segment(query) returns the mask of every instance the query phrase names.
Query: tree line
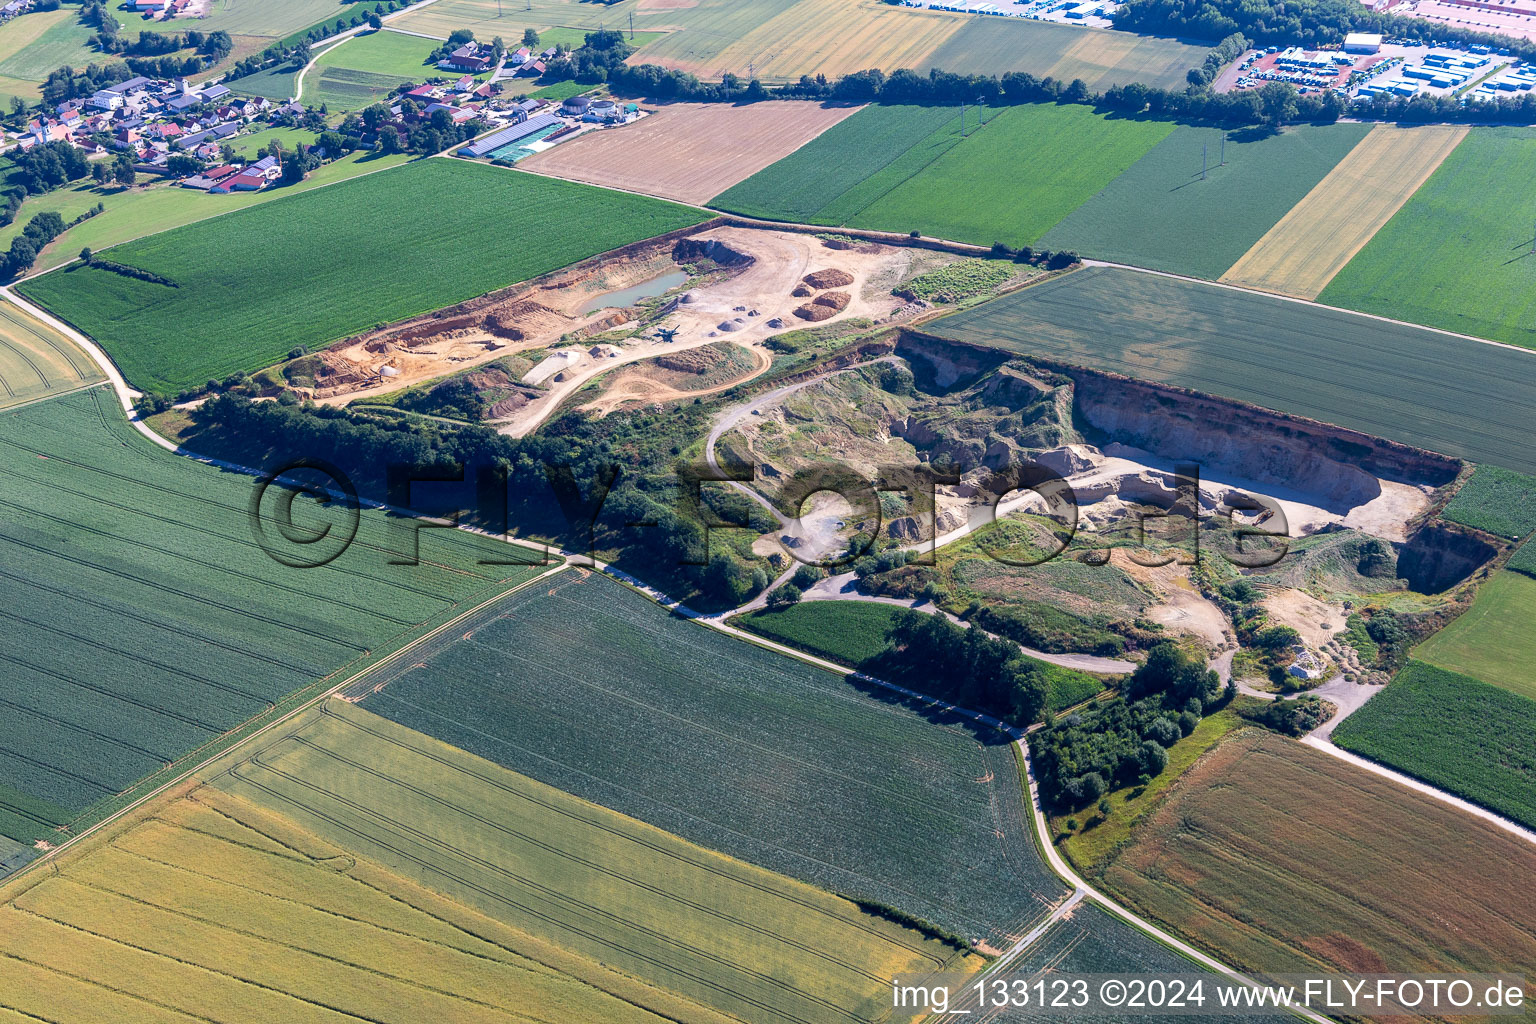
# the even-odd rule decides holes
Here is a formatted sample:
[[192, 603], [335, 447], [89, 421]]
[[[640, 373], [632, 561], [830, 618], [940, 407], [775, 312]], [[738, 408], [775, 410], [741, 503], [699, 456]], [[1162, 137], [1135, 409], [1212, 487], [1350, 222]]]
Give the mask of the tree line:
[[[775, 524], [766, 512], [748, 499], [722, 488], [702, 490], [697, 512], [690, 512], [674, 466], [686, 440], [707, 430], [708, 408], [690, 403], [661, 413], [622, 413], [594, 421], [579, 413], [560, 416], [531, 437], [513, 439], [483, 426], [457, 426], [409, 417], [375, 417], [339, 408], [298, 403], [289, 393], [278, 402], [257, 402], [228, 391], [209, 400], [191, 413], [199, 428], [198, 449], [255, 467], [271, 467], [301, 456], [324, 459], [346, 472], [363, 495], [401, 505], [411, 503], [389, 492], [388, 465], [464, 467], [465, 521], [500, 534], [509, 527], [523, 536], [547, 538], [572, 551], [601, 550], [615, 564], [705, 607], [734, 607], [768, 586], [768, 574], [750, 562], [744, 546]], [[505, 507], [475, 492], [481, 472], [506, 474]], [[702, 523], [748, 523], [748, 530], [707, 531]], [[169, 398], [150, 396], [145, 412], [168, 404]], [[441, 509], [417, 505], [417, 512], [441, 514]]]
[[1247, 38], [1235, 33], [1226, 37], [1199, 67], [1191, 68], [1185, 89], [1165, 89], [1138, 83], [1111, 86], [1094, 94], [1080, 78], [1068, 82], [1018, 71], [998, 75], [961, 75], [932, 68], [926, 75], [907, 69], [894, 71], [864, 70], [830, 80], [823, 76], [804, 76], [797, 82], [772, 87], [727, 73], [717, 82], [707, 82], [690, 73], [648, 64], [619, 66], [610, 72], [609, 81], [616, 92], [664, 101], [748, 103], [771, 99], [808, 99], [828, 102], [927, 105], [981, 104], [1003, 106], [1042, 103], [1082, 103], [1108, 113], [1162, 118], [1234, 129], [1300, 123], [1332, 123], [1345, 116], [1384, 121], [1536, 124], [1536, 94], [1464, 104], [1450, 96], [1376, 96], [1366, 100], [1353, 100], [1331, 90], [1301, 94], [1287, 82], [1269, 82], [1260, 88], [1218, 93], [1209, 86], [1222, 66], [1249, 47]]

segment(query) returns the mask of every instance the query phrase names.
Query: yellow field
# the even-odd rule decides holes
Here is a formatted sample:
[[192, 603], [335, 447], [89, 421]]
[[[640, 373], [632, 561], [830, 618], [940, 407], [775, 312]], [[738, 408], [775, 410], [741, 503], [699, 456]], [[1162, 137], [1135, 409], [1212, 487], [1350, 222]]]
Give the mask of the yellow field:
[[523, 30], [530, 27], [540, 31], [556, 26], [596, 30], [600, 25], [613, 29], [628, 29], [628, 14], [637, 7], [633, 1], [609, 5], [580, 2], [576, 0], [503, 0], [500, 4], [495, 0], [441, 0], [390, 22], [392, 27], [444, 38], [459, 28], [473, 29], [477, 37], [488, 41], [497, 34], [512, 48], [519, 46]]
[[222, 792], [205, 788], [60, 864], [60, 870], [15, 885], [0, 908], [0, 1021], [9, 1010], [64, 1024], [105, 1021], [264, 1020], [299, 1024], [363, 1019], [401, 1024], [432, 1020], [463, 1022], [590, 1021], [606, 1024], [659, 1024], [674, 1020], [724, 1024], [723, 1018], [517, 931], [330, 846], [284, 819]]
[[1404, 204], [1469, 132], [1466, 127], [1444, 126], [1399, 127], [1383, 124], [1373, 129], [1348, 155], [1221, 277], [1220, 281], [1308, 299], [1315, 298], [1341, 269]]
[[783, 1024], [789, 1020], [882, 1020], [889, 975], [919, 969], [975, 970], [979, 960], [831, 894], [684, 842], [678, 837], [533, 781], [346, 703], [335, 701], [304, 713], [256, 747], [232, 755], [168, 796], [0, 890], [0, 1024], [13, 1012], [64, 1024], [200, 1019], [253, 1021], [496, 1024]]
[[6, 408], [76, 388], [105, 378], [90, 357], [62, 334], [35, 319], [8, 302], [0, 304], [0, 409]]
[[763, 81], [791, 80], [803, 75], [825, 74], [829, 78], [871, 68], [891, 69], [924, 67], [937, 49], [966, 23], [967, 15], [898, 8], [873, 0], [802, 0], [727, 46], [714, 60], [694, 66], [678, 65], [702, 74], [723, 70], [745, 75], [749, 67]]

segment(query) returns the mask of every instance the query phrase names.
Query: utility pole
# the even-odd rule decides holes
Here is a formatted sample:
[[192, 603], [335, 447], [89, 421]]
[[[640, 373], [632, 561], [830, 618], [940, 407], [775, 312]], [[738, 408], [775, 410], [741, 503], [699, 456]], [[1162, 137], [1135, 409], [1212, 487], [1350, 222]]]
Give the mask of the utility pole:
[[1220, 167], [1225, 165], [1224, 151], [1225, 149], [1225, 143], [1227, 139], [1227, 133], [1224, 131], [1222, 135], [1221, 144], [1221, 151]]
[[630, 41], [632, 42], [634, 38], [633, 10], [629, 14], [629, 29]]
[[964, 104], [962, 100], [960, 104], [960, 134], [963, 138], [965, 134], [964, 117]]
[[1202, 146], [1202, 172], [1201, 179], [1202, 181], [1206, 180], [1206, 175], [1208, 160], [1208, 145], [1204, 144]]

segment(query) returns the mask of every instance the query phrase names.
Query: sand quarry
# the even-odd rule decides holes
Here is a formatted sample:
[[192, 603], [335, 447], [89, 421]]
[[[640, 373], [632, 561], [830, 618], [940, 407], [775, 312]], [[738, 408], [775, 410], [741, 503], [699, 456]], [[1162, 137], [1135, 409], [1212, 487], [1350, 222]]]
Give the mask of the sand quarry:
[[[739, 227], [718, 227], [590, 266], [572, 270], [342, 342], [321, 353], [322, 367], [311, 390], [316, 401], [339, 405], [368, 400], [510, 355], [532, 353], [537, 364], [523, 376], [528, 386], [496, 406], [492, 422], [504, 433], [520, 436], [537, 428], [572, 394], [608, 371], [657, 356], [728, 341], [745, 348], [751, 360], [738, 377], [696, 390], [679, 387], [677, 376], [642, 365], [615, 376], [588, 409], [601, 415], [626, 406], [655, 403], [714, 392], [766, 371], [772, 355], [762, 344], [776, 333], [858, 317], [880, 321], [906, 306], [890, 290], [908, 275], [915, 261], [935, 262], [930, 252], [876, 244], [837, 248], [810, 234]], [[602, 298], [677, 274], [683, 263], [706, 258], [720, 268], [685, 286], [656, 295], [665, 313], [642, 324], [638, 307], [604, 305]], [[812, 288], [806, 280], [834, 283]]]

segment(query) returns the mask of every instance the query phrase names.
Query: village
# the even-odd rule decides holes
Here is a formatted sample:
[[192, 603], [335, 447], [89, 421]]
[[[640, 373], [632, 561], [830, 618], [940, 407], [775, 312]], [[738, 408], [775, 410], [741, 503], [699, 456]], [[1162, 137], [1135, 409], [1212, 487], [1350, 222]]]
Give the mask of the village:
[[[593, 126], [624, 123], [642, 115], [637, 105], [579, 95], [561, 101], [503, 94], [506, 79], [541, 76], [555, 48], [537, 52], [526, 46], [502, 53], [473, 40], [456, 48], [436, 65], [445, 74], [417, 83], [402, 83], [388, 101], [340, 120], [299, 101], [278, 102], [261, 96], [238, 96], [225, 84], [194, 85], [185, 78], [159, 79], [136, 76], [57, 105], [51, 114], [39, 113], [17, 130], [7, 132], [3, 149], [20, 153], [49, 143], [69, 143], [94, 161], [129, 162], [134, 173], [153, 175], [213, 194], [256, 191], [302, 177], [310, 168], [354, 150], [435, 152], [462, 144], [458, 155], [508, 164]], [[316, 141], [291, 145], [274, 130], [310, 129]], [[283, 165], [290, 154], [299, 158], [290, 168]], [[254, 152], [243, 140], [262, 143]]]

